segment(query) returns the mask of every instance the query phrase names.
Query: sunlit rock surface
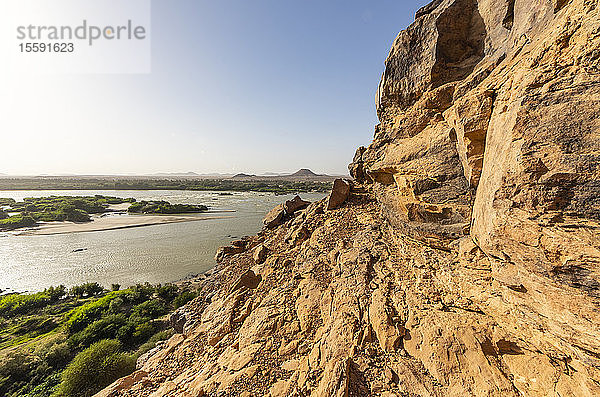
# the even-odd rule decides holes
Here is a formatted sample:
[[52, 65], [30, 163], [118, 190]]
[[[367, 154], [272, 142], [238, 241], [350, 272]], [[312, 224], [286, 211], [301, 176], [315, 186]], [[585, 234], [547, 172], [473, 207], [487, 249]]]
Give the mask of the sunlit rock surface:
[[327, 211], [327, 199], [285, 216], [275, 213], [264, 232], [221, 254], [216, 272], [205, 280], [199, 297], [176, 313], [178, 333], [143, 363], [141, 369], [99, 393], [105, 396], [349, 396], [600, 396], [600, 8], [597, 1], [583, 0], [437, 0], [419, 11], [415, 22], [396, 37], [377, 94], [378, 125], [371, 146], [359, 149], [350, 168], [355, 179], [347, 200]]

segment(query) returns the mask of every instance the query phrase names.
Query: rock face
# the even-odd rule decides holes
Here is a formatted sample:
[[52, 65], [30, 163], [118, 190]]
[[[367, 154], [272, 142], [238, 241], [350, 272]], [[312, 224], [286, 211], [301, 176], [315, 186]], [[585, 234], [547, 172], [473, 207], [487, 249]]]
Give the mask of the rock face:
[[[174, 336], [136, 372], [105, 390], [103, 395], [138, 396], [270, 395], [275, 396], [600, 396], [600, 7], [597, 0], [437, 0], [418, 11], [416, 21], [396, 37], [378, 90], [377, 109], [380, 122], [370, 147], [359, 149], [349, 169], [355, 180], [342, 207], [327, 212], [328, 200], [313, 203], [290, 219], [282, 218], [230, 254], [226, 254], [195, 300], [185, 306], [185, 323], [178, 317], [172, 320], [181, 333]], [[269, 256], [254, 261], [255, 246], [267, 248]]]
[[342, 179], [336, 179], [333, 184], [327, 203], [326, 210], [332, 210], [337, 208], [341, 206], [347, 199], [349, 195], [351, 186], [349, 182]]
[[292, 214], [298, 210], [306, 208], [310, 203], [309, 201], [302, 200], [299, 196], [295, 196], [294, 198], [285, 202], [284, 205], [285, 212], [288, 214]]

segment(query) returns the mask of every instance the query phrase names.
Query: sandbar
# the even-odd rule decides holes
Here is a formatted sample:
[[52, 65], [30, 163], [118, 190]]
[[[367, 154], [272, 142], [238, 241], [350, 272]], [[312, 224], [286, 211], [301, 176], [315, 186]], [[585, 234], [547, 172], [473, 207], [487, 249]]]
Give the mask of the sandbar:
[[225, 216], [197, 216], [175, 215], [121, 215], [115, 216], [94, 217], [91, 222], [78, 223], [70, 222], [52, 222], [42, 223], [37, 227], [20, 232], [18, 235], [51, 235], [71, 233], [88, 232], [129, 228], [164, 224], [226, 218]]

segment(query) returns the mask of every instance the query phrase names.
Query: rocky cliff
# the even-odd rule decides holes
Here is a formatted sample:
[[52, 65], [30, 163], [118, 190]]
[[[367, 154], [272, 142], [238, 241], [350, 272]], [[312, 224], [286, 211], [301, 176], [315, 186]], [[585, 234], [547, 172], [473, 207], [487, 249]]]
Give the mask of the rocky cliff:
[[270, 213], [266, 230], [220, 251], [215, 272], [202, 281], [201, 295], [171, 318], [178, 333], [148, 358], [139, 362], [139, 370], [100, 393], [105, 396], [528, 396], [600, 396], [600, 8], [597, 0], [436, 0], [418, 12], [414, 23], [398, 35], [388, 57], [377, 95], [378, 124], [371, 146], [359, 149], [350, 168], [354, 181], [348, 195], [348, 183], [338, 182], [330, 201], [284, 204]]

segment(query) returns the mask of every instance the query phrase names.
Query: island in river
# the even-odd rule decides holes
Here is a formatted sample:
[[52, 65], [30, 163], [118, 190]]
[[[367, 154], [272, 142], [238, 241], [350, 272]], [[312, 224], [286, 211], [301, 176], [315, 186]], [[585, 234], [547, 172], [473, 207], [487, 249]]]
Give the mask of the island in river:
[[[95, 231], [194, 220], [199, 218], [179, 216], [158, 216], [164, 214], [185, 214], [206, 212], [209, 208], [204, 205], [180, 204], [172, 204], [167, 201], [144, 201], [138, 202], [133, 198], [123, 198], [99, 195], [93, 196], [56, 196], [25, 198], [21, 203], [11, 198], [0, 198], [0, 231], [5, 231], [40, 226], [35, 230], [27, 231], [31, 234], [55, 234], [79, 231]], [[128, 207], [127, 212], [131, 214], [145, 214], [144, 216], [128, 217], [103, 217], [108, 214], [123, 214], [124, 206]]]

